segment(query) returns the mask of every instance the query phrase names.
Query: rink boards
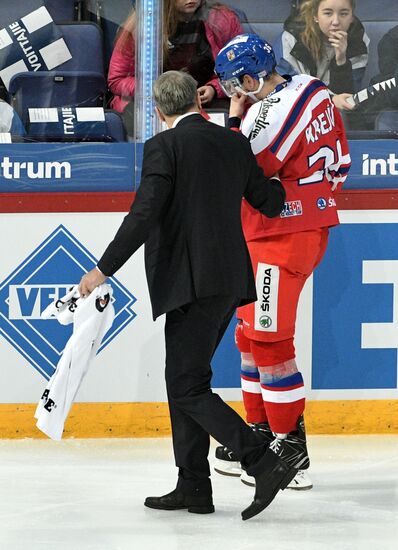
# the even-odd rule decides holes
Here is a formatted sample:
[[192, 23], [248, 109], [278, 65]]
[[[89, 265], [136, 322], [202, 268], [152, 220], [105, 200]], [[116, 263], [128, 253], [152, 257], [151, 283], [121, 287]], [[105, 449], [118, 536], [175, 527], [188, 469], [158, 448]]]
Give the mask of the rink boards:
[[[398, 345], [398, 260], [396, 256], [398, 236], [398, 212], [394, 210], [367, 210], [341, 210], [341, 225], [331, 231], [329, 247], [323, 262], [305, 287], [299, 307], [296, 344], [298, 362], [303, 373], [307, 391], [307, 428], [312, 433], [398, 433], [397, 349]], [[121, 204], [120, 212], [46, 212], [38, 206], [36, 212], [0, 213], [0, 257], [0, 437], [40, 437], [33, 421], [34, 407], [55, 367], [72, 328], [41, 320], [40, 313], [55, 296], [62, 296], [70, 286], [78, 282], [84, 271], [92, 268], [122, 220], [126, 206]], [[142, 248], [111, 280], [115, 293], [115, 321], [81, 388], [66, 427], [65, 436], [83, 437], [116, 436], [156, 436], [170, 433], [163, 374], [164, 357], [163, 318], [153, 323], [143, 267], [143, 252]], [[233, 321], [213, 361], [213, 387], [241, 412], [239, 381], [239, 357], [233, 342]]]

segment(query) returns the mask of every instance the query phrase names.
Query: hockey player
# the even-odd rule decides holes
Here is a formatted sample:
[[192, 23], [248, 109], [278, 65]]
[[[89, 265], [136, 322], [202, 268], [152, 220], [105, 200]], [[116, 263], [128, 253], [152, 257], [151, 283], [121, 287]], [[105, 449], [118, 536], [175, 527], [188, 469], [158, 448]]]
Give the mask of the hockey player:
[[[258, 299], [256, 303], [239, 308], [235, 339], [241, 355], [241, 386], [248, 423], [269, 442], [270, 448], [278, 452], [284, 447], [282, 454], [299, 472], [288, 487], [302, 489], [312, 488], [312, 483], [305, 471], [309, 466], [303, 417], [305, 402], [304, 381], [296, 363], [294, 341], [296, 314], [299, 297], [306, 281], [323, 257], [327, 245], [329, 228], [339, 223], [335, 199], [336, 194], [346, 178], [350, 165], [348, 146], [341, 118], [324, 83], [310, 75], [282, 76], [275, 71], [276, 62], [272, 46], [256, 35], [248, 34], [233, 38], [217, 55], [215, 68], [224, 90], [231, 99], [229, 124], [232, 129], [240, 130], [250, 140], [253, 151], [266, 176], [279, 175], [287, 193], [284, 209], [278, 218], [266, 219], [243, 200], [242, 207], [243, 226], [255, 273]], [[217, 447], [215, 471], [229, 475], [240, 475], [243, 482], [254, 485], [254, 480], [242, 471], [235, 455], [227, 447]]]

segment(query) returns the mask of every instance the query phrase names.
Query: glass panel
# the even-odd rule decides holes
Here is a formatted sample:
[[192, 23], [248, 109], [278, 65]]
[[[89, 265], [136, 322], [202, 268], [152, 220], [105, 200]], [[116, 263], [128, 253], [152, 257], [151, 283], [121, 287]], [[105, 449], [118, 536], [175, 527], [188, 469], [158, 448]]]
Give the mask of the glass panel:
[[[335, 95], [334, 102], [341, 109], [347, 130], [351, 138], [398, 137], [398, 93], [395, 79], [398, 75], [398, 5], [387, 0], [376, 3], [372, 0], [358, 0], [355, 5], [351, 0], [338, 1], [332, 0], [278, 0], [228, 0], [228, 4], [238, 13], [246, 32], [255, 32], [273, 45], [278, 63], [277, 69], [280, 74], [308, 73], [324, 81]], [[352, 98], [356, 106], [352, 111], [346, 102], [347, 94], [359, 93]], [[378, 82], [388, 82], [379, 87]]]
[[163, 4], [162, 0], [137, 0], [137, 19], [136, 42], [139, 46], [136, 53], [136, 84], [134, 95], [135, 116], [134, 121], [134, 130], [136, 158], [135, 169], [135, 186], [139, 185], [141, 170], [143, 147], [144, 142], [160, 130], [160, 122], [155, 113], [153, 97], [153, 84], [161, 72], [162, 60], [162, 32]]
[[[344, 93], [357, 93], [355, 110], [341, 110], [351, 140], [366, 139], [357, 160], [362, 165], [364, 157], [371, 150], [373, 139], [398, 138], [398, 94], [395, 79], [398, 75], [398, 9], [395, 2], [380, 0], [377, 4], [372, 0], [359, 0], [352, 16], [350, 0], [339, 1], [340, 11], [336, 14], [337, 1], [249, 0], [228, 0], [224, 3], [196, 0], [136, 0], [108, 0], [0, 0], [0, 149], [0, 180], [3, 190], [61, 190], [103, 190], [130, 191], [135, 189], [140, 171], [142, 144], [148, 137], [159, 130], [153, 111], [152, 86], [163, 62], [165, 69], [186, 69], [196, 78], [205, 109], [213, 119], [223, 123], [230, 104], [214, 74], [214, 59], [221, 47], [239, 32], [256, 32], [274, 46], [279, 73], [307, 72], [322, 78], [336, 95], [339, 106], [344, 108]], [[320, 4], [314, 16], [304, 18], [306, 6]], [[326, 33], [326, 21], [336, 16], [335, 30]], [[346, 65], [336, 65], [335, 51], [340, 51], [340, 61], [349, 60]], [[385, 153], [386, 170], [396, 170]], [[28, 178], [24, 163], [35, 163]], [[351, 17], [347, 32], [347, 47], [345, 51], [345, 26]]]
[[[120, 103], [126, 98], [128, 105], [130, 92], [126, 83], [134, 73], [134, 50], [131, 32], [123, 53], [113, 64], [113, 77], [110, 69], [115, 47], [121, 37], [128, 37], [128, 26], [134, 4], [131, 0], [6, 0], [0, 0], [1, 25], [0, 30], [0, 141], [1, 161], [0, 178], [2, 192], [57, 191], [132, 191], [134, 187], [134, 146], [129, 143], [129, 121], [134, 119], [134, 107], [124, 113]], [[123, 96], [118, 98], [120, 88]]]

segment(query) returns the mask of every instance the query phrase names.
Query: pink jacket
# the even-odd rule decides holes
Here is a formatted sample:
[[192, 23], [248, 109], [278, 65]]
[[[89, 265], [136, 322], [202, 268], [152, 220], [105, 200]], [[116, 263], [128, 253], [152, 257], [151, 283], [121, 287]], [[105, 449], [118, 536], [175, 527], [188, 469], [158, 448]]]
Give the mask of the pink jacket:
[[[135, 85], [135, 43], [132, 36], [130, 40], [122, 50], [116, 43], [110, 62], [108, 77], [108, 84], [110, 91], [115, 95], [111, 101], [110, 106], [121, 113], [134, 95]], [[205, 23], [206, 36], [211, 47], [214, 60], [222, 47], [235, 36], [244, 32], [238, 18], [234, 12], [225, 7], [218, 9], [210, 9], [208, 18]], [[217, 92], [217, 97], [224, 97], [223, 93], [216, 75], [207, 84], [213, 86]]]

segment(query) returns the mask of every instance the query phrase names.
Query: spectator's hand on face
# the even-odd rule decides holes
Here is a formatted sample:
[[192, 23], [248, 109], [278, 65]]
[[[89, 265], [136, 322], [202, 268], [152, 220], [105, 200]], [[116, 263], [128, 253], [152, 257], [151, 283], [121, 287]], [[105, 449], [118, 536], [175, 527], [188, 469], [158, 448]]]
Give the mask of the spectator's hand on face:
[[246, 109], [245, 105], [247, 100], [247, 96], [243, 95], [244, 94], [235, 93], [231, 98], [229, 113], [229, 117], [237, 117], [241, 118], [243, 115]]
[[346, 100], [352, 97], [352, 94], [348, 93], [340, 93], [342, 94], [337, 94], [332, 97], [332, 100], [335, 106], [336, 107], [340, 110], [353, 110], [356, 104], [350, 103]]
[[198, 91], [200, 96], [200, 100], [202, 105], [205, 105], [211, 102], [214, 98], [216, 93], [214, 88], [211, 86], [206, 85], [198, 88]]
[[329, 41], [334, 48], [335, 52], [336, 65], [344, 65], [346, 62], [346, 55], [348, 39], [348, 35], [346, 31], [338, 30], [332, 32], [330, 38], [329, 36]]

